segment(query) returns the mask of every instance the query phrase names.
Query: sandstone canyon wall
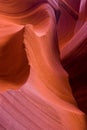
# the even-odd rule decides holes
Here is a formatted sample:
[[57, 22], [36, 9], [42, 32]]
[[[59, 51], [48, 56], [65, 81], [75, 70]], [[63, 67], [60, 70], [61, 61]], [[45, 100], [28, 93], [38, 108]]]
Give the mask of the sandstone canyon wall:
[[87, 0], [78, 0], [74, 2], [73, 0], [19, 0], [15, 1], [11, 0], [0, 0], [0, 130], [87, 130], [87, 80], [87, 23]]

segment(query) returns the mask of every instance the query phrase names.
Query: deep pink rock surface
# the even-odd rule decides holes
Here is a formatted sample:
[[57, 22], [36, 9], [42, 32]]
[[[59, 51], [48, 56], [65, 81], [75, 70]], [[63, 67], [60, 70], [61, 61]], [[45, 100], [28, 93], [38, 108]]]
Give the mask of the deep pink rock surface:
[[73, 0], [26, 0], [25, 1], [19, 0], [15, 1], [11, 0], [6, 1], [0, 0], [0, 130], [87, 130], [87, 115], [86, 117], [87, 109], [87, 80], [87, 62], [86, 58], [87, 54], [87, 0], [78, 0], [74, 3]]

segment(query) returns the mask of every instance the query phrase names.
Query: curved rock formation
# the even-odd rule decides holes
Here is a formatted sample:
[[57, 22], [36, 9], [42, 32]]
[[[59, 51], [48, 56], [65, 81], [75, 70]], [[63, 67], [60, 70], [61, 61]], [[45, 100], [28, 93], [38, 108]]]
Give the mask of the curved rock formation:
[[73, 39], [70, 39], [66, 44], [65, 42], [65, 47], [62, 48], [61, 51], [62, 64], [69, 74], [71, 87], [72, 87], [73, 93], [76, 99], [81, 110], [83, 110], [87, 115], [87, 103], [86, 105], [87, 99], [87, 92], [86, 88], [87, 84], [86, 77], [87, 79], [87, 62], [86, 58], [87, 54], [87, 30], [86, 32], [87, 28], [87, 0], [84, 0], [83, 2], [82, 0], [80, 4], [79, 17], [75, 26], [74, 30], [74, 34], [72, 38]]
[[[83, 71], [78, 71], [75, 67], [70, 66], [74, 62], [75, 58], [79, 59], [78, 54], [81, 58], [82, 55], [86, 56], [86, 31], [82, 36], [82, 32], [86, 29], [86, 22], [80, 27], [77, 22], [78, 18], [78, 14], [79, 6], [73, 6], [71, 1], [58, 0], [51, 1], [43, 0], [34, 1], [30, 0], [20, 1], [22, 0], [15, 1], [11, 0], [5, 1], [0, 0], [0, 5], [0, 58], [0, 118], [0, 130], [62, 130], [87, 130], [87, 123], [86, 116], [83, 112], [78, 109], [77, 103], [72, 93], [72, 90], [70, 86], [68, 74], [69, 72], [72, 89], [73, 87], [73, 82], [75, 82], [74, 87], [77, 85], [77, 80], [75, 81], [76, 77], [81, 75]], [[65, 16], [67, 17], [67, 21], [71, 23], [63, 32], [63, 27], [66, 25]], [[75, 89], [74, 94], [77, 99], [79, 92], [80, 88], [77, 92]], [[67, 35], [71, 29], [72, 37], [70, 33], [69, 38], [67, 38]], [[62, 41], [61, 38], [65, 35], [64, 39]], [[82, 47], [84, 51], [80, 51]], [[67, 71], [64, 70], [63, 65]], [[57, 40], [59, 35], [59, 41]], [[76, 63], [80, 64], [80, 61]], [[78, 72], [76, 76], [76, 70]], [[77, 4], [78, 5], [79, 0]]]

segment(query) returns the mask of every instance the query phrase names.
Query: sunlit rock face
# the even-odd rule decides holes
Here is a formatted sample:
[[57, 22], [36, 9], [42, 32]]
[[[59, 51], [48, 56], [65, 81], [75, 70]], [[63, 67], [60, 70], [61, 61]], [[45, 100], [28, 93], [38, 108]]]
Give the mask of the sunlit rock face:
[[86, 89], [87, 83], [86, 79], [87, 75], [87, 62], [86, 58], [87, 52], [87, 21], [86, 23], [87, 17], [87, 0], [77, 0], [75, 5], [72, 0], [24, 0], [26, 1], [19, 0], [15, 1], [11, 0], [6, 1], [4, 0], [0, 0], [0, 130], [50, 130], [87, 130], [87, 124], [86, 115], [87, 103], [86, 105], [87, 97], [86, 98], [87, 91]]

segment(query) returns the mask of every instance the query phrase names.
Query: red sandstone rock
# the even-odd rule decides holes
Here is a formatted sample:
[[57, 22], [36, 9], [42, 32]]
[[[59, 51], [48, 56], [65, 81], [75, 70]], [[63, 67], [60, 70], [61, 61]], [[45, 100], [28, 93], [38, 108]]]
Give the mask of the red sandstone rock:
[[[83, 27], [78, 27], [78, 24], [76, 24], [78, 14], [79, 6], [72, 6], [72, 1], [66, 1], [62, 0], [58, 1], [49, 1], [42, 0], [34, 1], [25, 0], [24, 2], [19, 0], [17, 2], [12, 0], [6, 1], [1, 0], [0, 3], [0, 56], [0, 109], [0, 130], [53, 130], [87, 130], [87, 122], [85, 114], [79, 110], [71, 89], [68, 78], [68, 74], [69, 72], [71, 80], [72, 80], [76, 77], [75, 72], [78, 71], [77, 76], [79, 76], [79, 71], [74, 67], [70, 68], [69, 66], [74, 62], [75, 56], [79, 56], [86, 55], [86, 31], [87, 24], [85, 20]], [[67, 20], [71, 24], [67, 28], [63, 29], [66, 24], [65, 16], [66, 14]], [[71, 28], [72, 35], [67, 39], [67, 35], [69, 32]], [[80, 97], [77, 95], [81, 92], [75, 90], [74, 93], [75, 96]], [[64, 41], [60, 39], [65, 35]], [[63, 69], [63, 66], [64, 66], [68, 73]], [[84, 51], [79, 51], [82, 47]], [[77, 64], [81, 64], [80, 60]], [[58, 27], [58, 34], [57, 31], [57, 25]], [[60, 12], [61, 14], [60, 18], [59, 16]], [[59, 41], [57, 40], [59, 35]], [[60, 46], [60, 52], [58, 51]], [[17, 90], [11, 90], [15, 88]], [[62, 59], [62, 64], [60, 63]], [[82, 70], [80, 74], [84, 71]], [[85, 62], [85, 58], [83, 61]], [[73, 68], [73, 72], [71, 71]]]

